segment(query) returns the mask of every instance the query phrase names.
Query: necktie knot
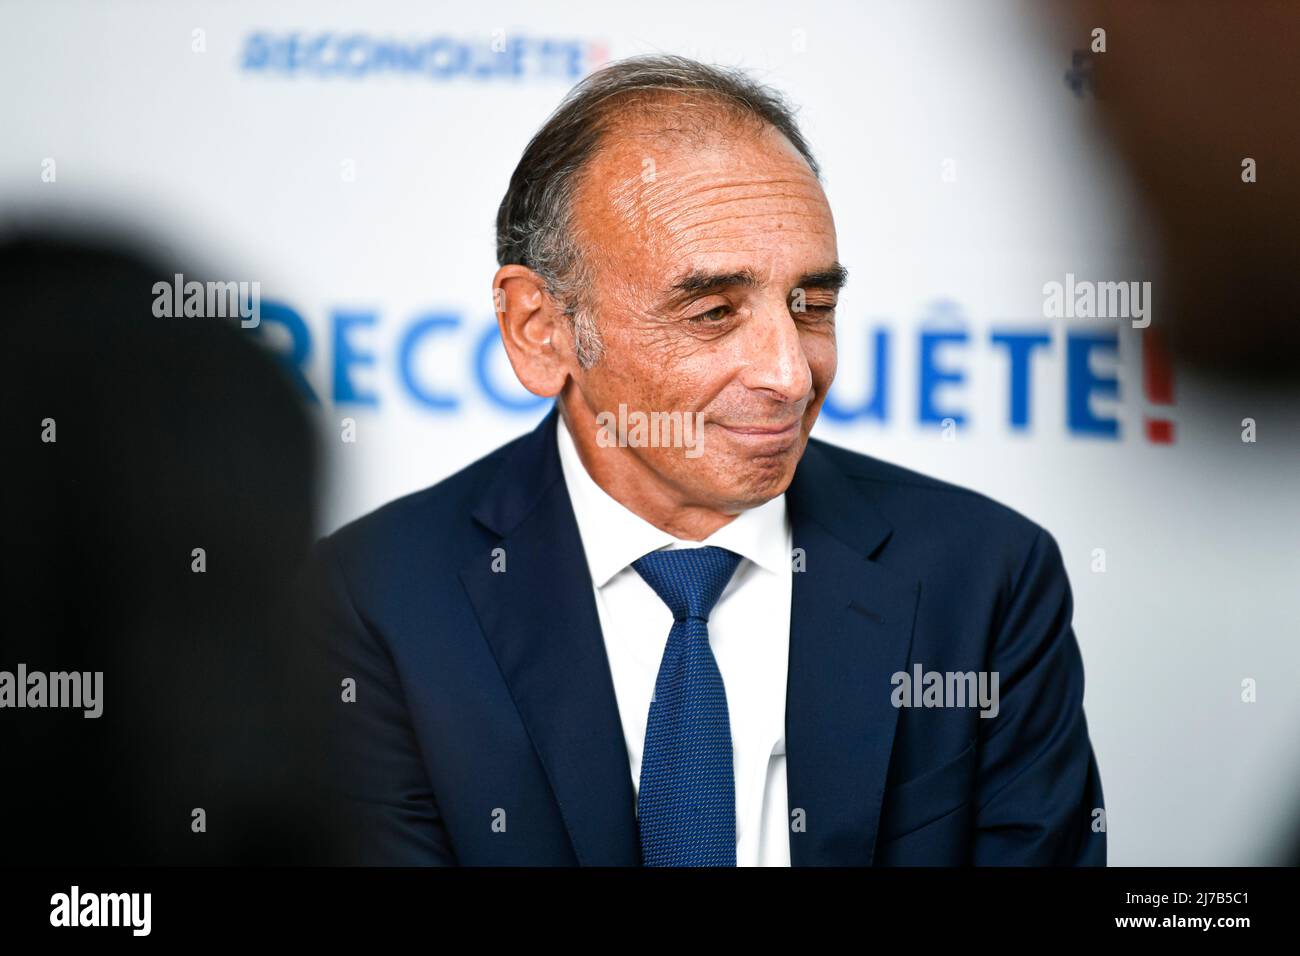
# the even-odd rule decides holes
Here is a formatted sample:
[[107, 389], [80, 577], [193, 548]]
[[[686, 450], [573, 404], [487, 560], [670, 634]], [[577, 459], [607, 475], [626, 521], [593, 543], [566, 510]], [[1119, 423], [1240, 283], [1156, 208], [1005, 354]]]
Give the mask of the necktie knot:
[[741, 559], [740, 555], [726, 549], [714, 546], [654, 551], [633, 562], [633, 567], [668, 606], [677, 622], [693, 618], [706, 621], [734, 573]]

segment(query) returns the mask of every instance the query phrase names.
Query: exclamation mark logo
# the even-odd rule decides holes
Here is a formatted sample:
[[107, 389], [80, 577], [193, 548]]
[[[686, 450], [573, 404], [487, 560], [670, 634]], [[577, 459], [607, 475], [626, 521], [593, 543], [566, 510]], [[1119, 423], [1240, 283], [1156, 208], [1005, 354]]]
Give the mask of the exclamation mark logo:
[[[1142, 331], [1142, 368], [1143, 388], [1148, 404], [1154, 406], [1172, 406], [1174, 402], [1172, 365], [1160, 332], [1152, 327]], [[1159, 444], [1172, 444], [1174, 440], [1174, 422], [1164, 418], [1152, 417], [1148, 415], [1145, 419], [1145, 432], [1149, 442]]]

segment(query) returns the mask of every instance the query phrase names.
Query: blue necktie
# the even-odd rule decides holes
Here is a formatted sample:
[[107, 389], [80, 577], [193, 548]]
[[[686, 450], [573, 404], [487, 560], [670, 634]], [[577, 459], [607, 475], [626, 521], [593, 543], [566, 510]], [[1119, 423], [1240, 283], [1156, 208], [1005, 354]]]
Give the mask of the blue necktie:
[[709, 644], [707, 619], [740, 562], [740, 556], [723, 548], [710, 547], [655, 551], [633, 562], [633, 567], [668, 606], [674, 618], [660, 666], [648, 718], [638, 794], [638, 813], [644, 866], [736, 866], [735, 798], [731, 731], [724, 684]]

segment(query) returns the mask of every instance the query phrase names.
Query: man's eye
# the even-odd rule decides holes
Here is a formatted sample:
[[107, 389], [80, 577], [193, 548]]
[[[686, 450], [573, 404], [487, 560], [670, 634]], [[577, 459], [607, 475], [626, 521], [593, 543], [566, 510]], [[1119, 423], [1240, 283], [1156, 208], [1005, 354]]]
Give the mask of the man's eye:
[[836, 305], [807, 304], [802, 311], [817, 317], [826, 317], [834, 313], [836, 309]]
[[701, 324], [715, 324], [721, 320], [725, 319], [730, 310], [728, 306], [719, 306], [705, 312], [689, 318], [688, 321]]

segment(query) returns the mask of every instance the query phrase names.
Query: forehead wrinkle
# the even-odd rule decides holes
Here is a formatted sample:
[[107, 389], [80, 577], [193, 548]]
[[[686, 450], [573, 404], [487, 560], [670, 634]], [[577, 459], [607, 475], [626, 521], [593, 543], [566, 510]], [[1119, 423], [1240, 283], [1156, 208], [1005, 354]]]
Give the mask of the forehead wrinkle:
[[[739, 219], [767, 216], [796, 216], [817, 218], [826, 213], [825, 200], [816, 192], [765, 192], [758, 183], [736, 183], [723, 185], [710, 185], [697, 188], [671, 189], [644, 198], [643, 219], [671, 228], [685, 221], [697, 226], [710, 224], [726, 218]], [[730, 211], [740, 204], [751, 204], [757, 201], [769, 204], [772, 208], [751, 212]], [[744, 195], [719, 195], [740, 188], [754, 190]], [[811, 202], [815, 210], [807, 208]]]
[[[778, 184], [804, 189], [811, 197], [820, 194], [820, 182], [800, 155], [786, 155], [776, 146], [782, 172], [762, 178], [743, 178], [709, 182], [732, 171], [727, 160], [734, 160], [738, 147], [742, 156], [755, 148], [771, 158], [774, 144], [766, 141], [780, 134], [761, 123], [751, 123], [747, 117], [737, 117], [728, 122], [725, 110], [719, 127], [689, 133], [679, 129], [665, 129], [657, 119], [635, 118], [613, 121], [602, 138], [602, 148], [586, 171], [585, 180], [592, 175], [612, 181], [607, 192], [625, 219], [635, 219], [636, 206], [659, 203], [658, 194], [690, 196], [699, 190], [757, 189]], [[659, 159], [652, 182], [644, 180], [647, 159], [654, 165]], [[680, 145], [684, 142], [701, 144], [687, 154]], [[726, 128], [740, 132], [737, 139], [727, 137]], [[626, 169], [630, 175], [616, 175], [619, 168]], [[596, 167], [604, 167], [604, 175]]]
[[665, 238], [668, 248], [682, 254], [696, 251], [707, 252], [716, 251], [717, 244], [735, 241], [752, 241], [755, 237], [753, 230], [702, 231], [705, 227], [717, 224], [738, 223], [743, 220], [771, 218], [775, 216], [786, 222], [796, 219], [808, 221], [812, 228], [800, 228], [805, 235], [814, 235], [820, 238], [832, 234], [832, 230], [822, 217], [813, 213], [766, 213], [722, 216], [685, 224], [682, 228], [671, 229]]
[[[798, 189], [801, 183], [795, 180], [777, 179], [752, 181], [748, 180], [724, 183], [695, 183], [674, 178], [663, 184], [658, 180], [654, 183], [647, 184], [646, 195], [641, 198], [650, 210], [677, 202], [700, 204], [717, 204], [769, 199], [821, 203], [823, 199], [819, 189]], [[780, 185], [797, 187], [790, 191], [771, 191], [767, 187]], [[715, 195], [741, 189], [750, 191], [744, 195]]]
[[778, 220], [784, 223], [799, 222], [801, 228], [818, 235], [826, 235], [829, 231], [824, 210], [808, 210], [800, 204], [783, 204], [779, 208], [756, 211], [737, 211], [730, 208], [730, 204], [714, 204], [659, 211], [642, 224], [648, 241], [652, 232], [670, 248], [680, 248], [685, 244], [707, 243], [739, 238], [750, 238], [751, 234], [742, 228], [738, 231], [730, 229], [720, 234], [715, 230], [757, 220]]
[[[800, 187], [811, 187], [817, 185], [810, 177], [785, 177], [745, 178], [728, 181], [699, 182], [713, 176], [714, 169], [692, 169], [665, 178], [672, 185], [685, 184], [684, 188], [688, 195], [691, 191], [724, 190], [742, 188], [759, 188], [776, 185]], [[818, 191], [811, 188], [805, 190], [810, 194]]]
[[[694, 227], [700, 227], [754, 219], [760, 219], [779, 218], [783, 220], [796, 219], [807, 219], [819, 221], [824, 217], [814, 212], [795, 210], [767, 210], [759, 212], [736, 213], [720, 211], [713, 215], [706, 215], [691, 219], [688, 225]], [[676, 218], [685, 218], [698, 210], [693, 210], [681, 214]]]
[[[674, 151], [657, 169], [644, 163], [664, 153], [639, 137], [606, 140], [606, 147], [582, 176], [581, 195], [593, 228], [603, 219], [605, 230], [615, 226], [625, 231], [626, 241], [600, 242], [607, 264], [626, 279], [646, 265], [647, 255], [679, 259], [698, 250], [709, 256], [718, 253], [717, 243], [752, 241], [754, 229], [727, 229], [725, 235], [700, 236], [696, 233], [724, 226], [728, 220], [739, 225], [766, 217], [799, 222], [798, 231], [821, 238], [833, 232], [829, 207], [819, 181], [806, 167], [789, 157], [784, 172], [755, 178], [739, 178], [720, 161], [701, 163]], [[709, 159], [726, 158], [729, 145], [706, 151]], [[760, 202], [770, 207], [760, 211], [748, 211], [743, 204]], [[644, 176], [646, 168], [655, 169], [654, 178], [648, 182]]]

